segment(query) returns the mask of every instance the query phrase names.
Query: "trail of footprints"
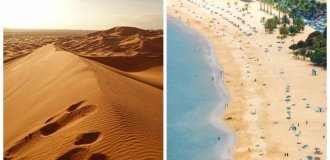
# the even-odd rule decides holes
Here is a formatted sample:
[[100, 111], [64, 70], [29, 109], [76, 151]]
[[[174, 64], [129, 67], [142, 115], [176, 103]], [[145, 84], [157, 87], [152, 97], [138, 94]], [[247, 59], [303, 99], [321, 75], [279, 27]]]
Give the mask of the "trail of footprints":
[[[81, 101], [70, 106], [64, 111], [46, 120], [44, 125], [40, 128], [29, 134], [19, 141], [5, 152], [4, 160], [12, 160], [17, 158], [16, 154], [29, 148], [32, 144], [36, 144], [41, 140], [58, 132], [64, 128], [67, 127], [74, 122], [78, 122], [91, 115], [96, 113], [98, 110], [97, 106], [93, 105], [84, 105], [87, 101]], [[89, 132], [87, 133], [82, 133], [76, 137], [74, 144], [76, 147], [61, 155], [56, 160], [82, 160], [87, 156], [88, 152], [88, 147], [94, 144], [102, 138], [101, 132]], [[89, 160], [107, 160], [110, 158], [104, 154], [97, 153], [93, 154], [89, 157]]]

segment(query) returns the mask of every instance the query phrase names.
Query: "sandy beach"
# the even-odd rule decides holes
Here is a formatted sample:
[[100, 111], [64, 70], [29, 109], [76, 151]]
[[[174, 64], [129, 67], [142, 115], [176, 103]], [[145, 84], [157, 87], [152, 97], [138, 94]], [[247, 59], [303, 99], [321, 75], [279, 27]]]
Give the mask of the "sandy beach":
[[133, 27], [116, 27], [111, 29], [102, 31], [85, 33], [59, 34], [35, 33], [27, 35], [23, 33], [16, 33], [11, 37], [7, 35], [4, 41], [5, 50], [4, 77], [4, 154], [6, 160], [24, 159], [43, 160], [47, 159], [68, 160], [80, 160], [84, 159], [95, 160], [122, 159], [162, 159], [163, 155], [163, 62], [163, 30], [145, 30]]
[[[305, 159], [309, 155], [315, 157], [326, 158], [326, 88], [326, 70], [320, 67], [313, 66], [309, 60], [298, 59], [293, 56], [292, 51], [288, 48], [292, 43], [292, 37], [287, 37], [283, 43], [277, 38], [279, 34], [277, 29], [271, 34], [265, 31], [263, 25], [260, 21], [262, 17], [270, 17], [274, 16], [259, 10], [259, 2], [255, 1], [250, 3], [249, 13], [244, 15], [238, 10], [244, 6], [244, 1], [237, 1], [237, 8], [234, 4], [234, 1], [230, 1], [230, 8], [225, 1], [212, 1], [204, 2], [200, 0], [189, 1], [185, 0], [170, 0], [167, 5], [168, 14], [181, 20], [182, 23], [187, 23], [206, 37], [213, 46], [219, 63], [225, 74], [224, 83], [230, 97], [228, 106], [223, 117], [219, 117], [219, 121], [224, 121], [236, 133], [237, 142], [233, 159]], [[315, 31], [307, 26], [303, 32], [294, 37], [294, 41], [305, 40], [310, 33]], [[312, 76], [311, 69], [317, 69], [317, 76]], [[322, 153], [315, 153], [315, 148], [319, 148]], [[322, 107], [322, 112], [317, 112], [318, 107]], [[287, 120], [289, 110], [292, 116]], [[273, 14], [278, 15], [277, 11], [273, 9]]]

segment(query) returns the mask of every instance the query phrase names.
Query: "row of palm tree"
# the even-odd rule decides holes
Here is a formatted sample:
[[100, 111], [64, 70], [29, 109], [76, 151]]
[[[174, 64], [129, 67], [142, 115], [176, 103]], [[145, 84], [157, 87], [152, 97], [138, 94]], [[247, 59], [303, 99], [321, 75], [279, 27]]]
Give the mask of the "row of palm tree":
[[290, 16], [290, 18], [294, 19], [299, 16], [299, 11], [303, 12], [304, 15], [314, 15], [320, 13], [326, 13], [326, 3], [322, 3], [315, 0], [287, 0], [280, 2], [274, 2], [274, 0], [259, 0], [260, 6], [260, 10], [262, 10], [268, 13], [272, 14], [272, 9], [276, 9], [278, 12], [278, 16], [280, 20], [281, 18], [281, 14]]
[[259, 0], [260, 6], [260, 10], [262, 10], [268, 13], [272, 14], [272, 10], [274, 7], [275, 2], [272, 0]]

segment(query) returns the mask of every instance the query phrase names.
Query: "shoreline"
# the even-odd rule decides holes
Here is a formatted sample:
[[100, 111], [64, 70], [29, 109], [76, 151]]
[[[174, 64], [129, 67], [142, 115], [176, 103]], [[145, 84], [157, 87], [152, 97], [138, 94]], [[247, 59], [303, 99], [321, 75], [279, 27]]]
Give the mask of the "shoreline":
[[[219, 122], [222, 120], [235, 132], [238, 138], [234, 155], [234, 159], [283, 159], [285, 153], [290, 153], [290, 159], [296, 159], [303, 158], [312, 153], [314, 147], [319, 147], [322, 151], [326, 151], [326, 144], [322, 135], [327, 129], [318, 124], [325, 123], [326, 118], [325, 113], [318, 113], [312, 112], [303, 108], [294, 107], [294, 117], [290, 120], [286, 119], [286, 105], [299, 106], [304, 105], [304, 97], [308, 97], [308, 102], [314, 106], [317, 105], [326, 106], [325, 102], [326, 96], [322, 91], [325, 84], [326, 71], [321, 68], [317, 68], [320, 73], [316, 79], [308, 75], [309, 71], [315, 67], [310, 65], [309, 61], [298, 60], [294, 58], [290, 58], [290, 51], [288, 48], [291, 38], [287, 38], [282, 51], [270, 50], [271, 53], [264, 53], [263, 49], [266, 43], [276, 44], [276, 36], [278, 31], [276, 29], [275, 34], [266, 34], [258, 22], [257, 17], [251, 19], [261, 32], [251, 38], [235, 34], [234, 29], [228, 28], [226, 21], [220, 19], [218, 24], [223, 26], [223, 30], [217, 30], [226, 35], [222, 36], [216, 35], [215, 30], [210, 29], [209, 22], [213, 16], [208, 15], [207, 12], [195, 13], [194, 14], [204, 18], [197, 20], [188, 13], [200, 9], [190, 4], [185, 4], [181, 1], [174, 1], [173, 3], [169, 2], [167, 10], [169, 15], [174, 17], [178, 17], [205, 37], [214, 47], [218, 63], [219, 63], [225, 72], [224, 85], [229, 94], [229, 107], [226, 109], [223, 117], [218, 117]], [[298, 128], [302, 132], [301, 137], [297, 138], [288, 129], [291, 124], [299, 125], [307, 120], [314, 123]], [[286, 86], [294, 88], [289, 94], [294, 97], [291, 102], [284, 102], [282, 97], [285, 97], [284, 89], [279, 89]], [[310, 27], [306, 26], [305, 31], [295, 36], [295, 42], [304, 39], [313, 31]], [[257, 2], [253, 2], [254, 8], [249, 9], [262, 14], [266, 14], [257, 9], [258, 5]], [[309, 148], [305, 149], [300, 149], [303, 144], [308, 144]], [[300, 79], [304, 79], [310, 85], [306, 86]], [[225, 2], [217, 2], [218, 5], [225, 6]], [[323, 160], [327, 154], [319, 155]], [[268, 41], [261, 41], [266, 37]], [[249, 42], [244, 44], [240, 41]], [[256, 43], [252, 45], [249, 43]], [[284, 138], [288, 140], [283, 141]]]
[[[228, 49], [229, 48], [225, 46], [227, 45], [215, 45], [216, 43], [215, 44], [216, 37], [208, 30], [204, 29], [204, 27], [199, 24], [195, 22], [194, 21], [194, 25], [188, 24], [184, 22], [182, 23], [184, 23], [192, 28], [204, 37], [205, 37], [209, 44], [213, 46], [213, 50], [214, 50], [216, 61], [219, 63], [217, 64], [222, 66], [222, 67], [226, 67], [227, 65], [226, 61], [229, 61], [234, 62], [234, 57], [227, 57], [221, 61], [222, 60], [218, 60], [223, 58], [224, 57], [218, 58], [219, 54], [218, 53], [222, 50], [220, 49], [226, 48], [227, 51]], [[223, 123], [227, 126], [235, 133], [235, 126], [239, 125], [241, 129], [245, 129], [244, 128], [243, 126], [247, 126], [249, 124], [239, 120], [233, 123], [229, 122], [224, 119], [231, 117], [231, 118], [234, 116], [226, 116], [235, 113], [235, 117], [243, 117], [245, 110], [238, 111], [236, 110], [229, 111], [228, 106], [223, 112], [221, 115], [216, 115], [214, 123]], [[223, 81], [223, 86], [228, 96], [227, 97], [227, 103], [234, 108], [237, 106], [232, 104], [234, 103], [229, 101], [236, 95], [238, 96], [244, 94], [240, 92], [235, 92], [238, 94], [234, 94], [233, 93], [233, 89], [236, 90], [236, 88], [229, 87], [230, 83], [225, 83], [230, 78], [227, 76], [225, 76], [227, 71], [233, 71], [238, 70], [238, 68], [225, 70], [222, 68], [222, 71], [224, 76], [222, 77]], [[237, 153], [235, 148], [238, 144], [239, 146], [237, 139], [237, 135], [233, 135], [235, 136], [235, 142], [231, 157], [232, 156], [234, 160], [235, 158], [236, 160], [235, 155]], [[232, 84], [233, 83], [237, 83], [239, 82], [241, 78], [237, 75], [236, 79], [231, 79]], [[175, 17], [175, 15], [173, 15], [173, 11], [169, 10], [168, 9], [168, 13], [171, 17]], [[243, 143], [245, 144], [250, 143], [250, 139], [245, 139], [247, 140]], [[181, 14], [180, 16], [185, 16]], [[241, 156], [238, 157], [242, 158]]]

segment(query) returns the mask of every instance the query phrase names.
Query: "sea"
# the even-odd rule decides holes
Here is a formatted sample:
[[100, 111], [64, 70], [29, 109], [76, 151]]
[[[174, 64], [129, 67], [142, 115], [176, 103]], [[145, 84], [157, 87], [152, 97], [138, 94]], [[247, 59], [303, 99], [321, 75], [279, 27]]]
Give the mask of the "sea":
[[233, 159], [233, 150], [236, 143], [236, 139], [235, 135], [230, 128], [225, 125], [222, 121], [222, 115], [229, 98], [223, 85], [223, 72], [217, 62], [212, 45], [200, 34], [184, 22], [172, 16], [168, 16], [167, 23], [167, 160], [229, 160]]

